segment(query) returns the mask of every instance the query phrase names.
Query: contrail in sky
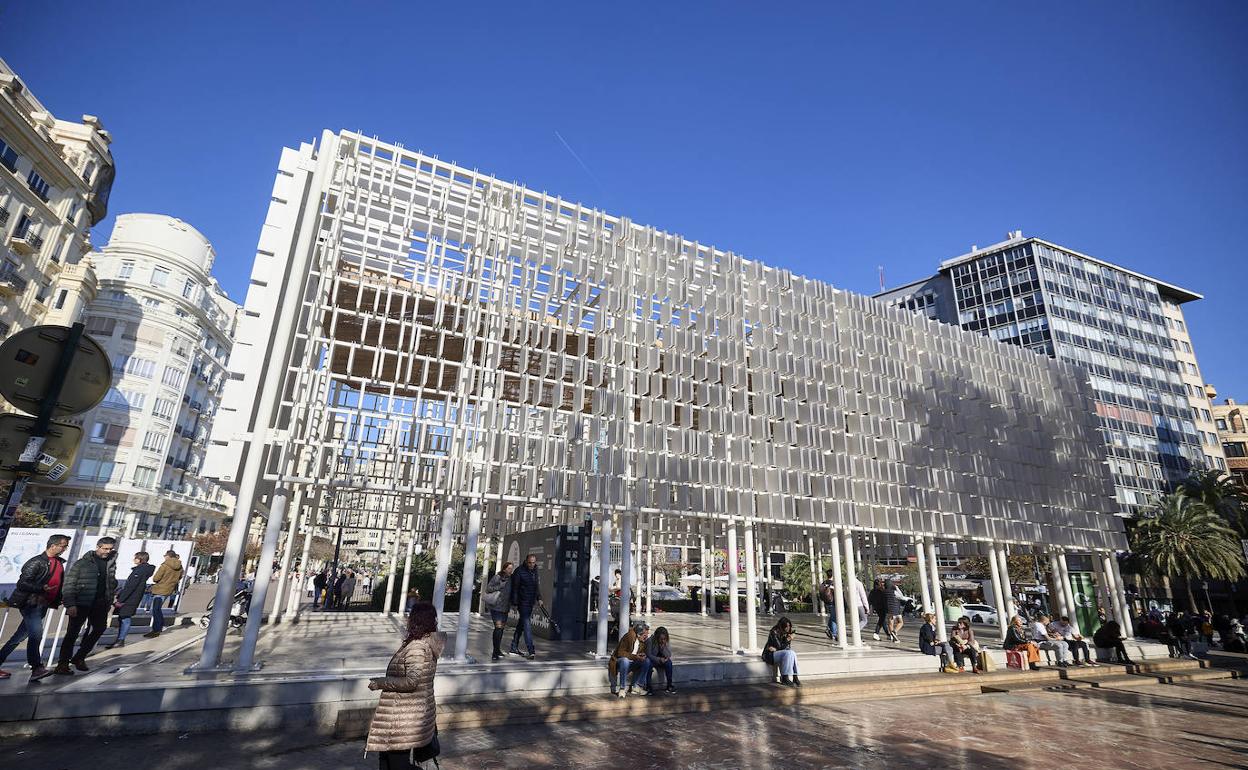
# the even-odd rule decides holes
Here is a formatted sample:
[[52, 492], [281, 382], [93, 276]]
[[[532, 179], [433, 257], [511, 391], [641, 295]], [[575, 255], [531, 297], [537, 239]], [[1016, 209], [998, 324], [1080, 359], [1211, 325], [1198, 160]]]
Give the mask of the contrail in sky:
[[594, 182], [601, 192], [605, 194], [605, 190], [600, 181], [588, 166], [556, 129], [555, 136]]

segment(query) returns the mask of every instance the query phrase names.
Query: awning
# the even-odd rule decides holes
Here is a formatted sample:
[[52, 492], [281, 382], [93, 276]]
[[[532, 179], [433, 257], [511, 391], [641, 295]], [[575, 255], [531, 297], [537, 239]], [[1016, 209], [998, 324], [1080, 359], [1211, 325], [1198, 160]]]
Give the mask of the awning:
[[975, 591], [981, 589], [981, 585], [975, 581], [965, 580], [942, 579], [941, 583], [943, 588], [951, 590]]

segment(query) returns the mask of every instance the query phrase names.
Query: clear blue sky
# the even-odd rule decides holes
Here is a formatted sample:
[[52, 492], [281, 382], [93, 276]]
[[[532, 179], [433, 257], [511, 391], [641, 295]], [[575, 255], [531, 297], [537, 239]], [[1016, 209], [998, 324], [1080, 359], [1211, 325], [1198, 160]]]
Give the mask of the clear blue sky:
[[[97, 114], [114, 134], [118, 172], [111, 212], [157, 211], [189, 220], [216, 244], [218, 278], [233, 298], [242, 296], [281, 146], [316, 137], [322, 128], [357, 129], [862, 292], [874, 292], [881, 263], [890, 287], [931, 272], [939, 261], [1019, 229], [1193, 289], [1208, 298], [1187, 307], [1205, 377], [1225, 394], [1248, 400], [1244, 239], [1248, 224], [1248, 2], [1039, 4], [985, 2], [824, 4], [632, 3], [625, 8], [589, 3], [394, 3], [223, 3], [90, 3], [70, 11], [57, 4], [12, 1], [0, 9], [0, 52], [56, 115]], [[556, 130], [576, 150], [588, 173], [556, 138]], [[96, 229], [95, 243], [106, 242], [112, 218]]]

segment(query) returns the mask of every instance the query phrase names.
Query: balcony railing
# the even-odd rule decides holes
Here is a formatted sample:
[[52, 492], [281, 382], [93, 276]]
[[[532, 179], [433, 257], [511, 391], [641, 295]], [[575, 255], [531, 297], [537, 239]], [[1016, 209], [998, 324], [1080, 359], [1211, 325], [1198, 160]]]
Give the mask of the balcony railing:
[[0, 293], [8, 294], [23, 293], [26, 289], [29, 282], [24, 278], [19, 275], [15, 266], [8, 262], [4, 262], [0, 267]]

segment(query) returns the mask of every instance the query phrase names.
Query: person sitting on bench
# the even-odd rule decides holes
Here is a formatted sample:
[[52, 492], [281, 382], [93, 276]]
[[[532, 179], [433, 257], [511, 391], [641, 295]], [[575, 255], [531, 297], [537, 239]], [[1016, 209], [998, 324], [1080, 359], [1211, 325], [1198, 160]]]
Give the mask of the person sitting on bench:
[[939, 640], [935, 624], [935, 615], [931, 613], [923, 613], [924, 622], [919, 631], [919, 648], [922, 653], [928, 655], [939, 655], [942, 670], [947, 673], [957, 673], [958, 669], [954, 664], [954, 650], [947, 640]]
[[[1065, 642], [1070, 650], [1075, 666], [1084, 665], [1094, 666], [1098, 664], [1090, 659], [1088, 645], [1077, 631], [1068, 616], [1063, 616], [1049, 624], [1049, 631], [1055, 634]], [[1082, 650], [1084, 658], [1084, 664], [1079, 663], [1079, 651]]]
[[[611, 693], [622, 699], [633, 692], [634, 686], [646, 687], [651, 666], [646, 643], [649, 636], [649, 625], [643, 622], [637, 622], [632, 625], [631, 629], [618, 643], [608, 665], [611, 682]], [[630, 685], [628, 681], [630, 671], [634, 673], [634, 684]]]
[[1022, 617], [1016, 615], [1011, 620], [1003, 645], [1005, 649], [1025, 654], [1030, 670], [1039, 670], [1039, 648], [1027, 638], [1027, 634]]

